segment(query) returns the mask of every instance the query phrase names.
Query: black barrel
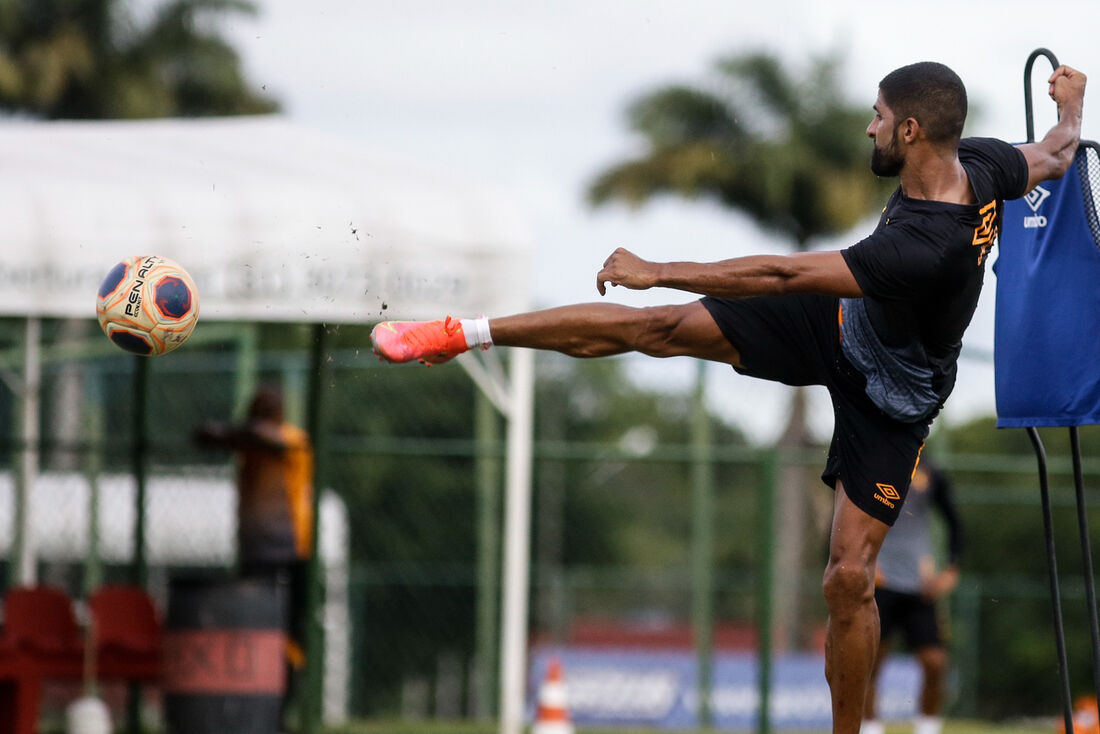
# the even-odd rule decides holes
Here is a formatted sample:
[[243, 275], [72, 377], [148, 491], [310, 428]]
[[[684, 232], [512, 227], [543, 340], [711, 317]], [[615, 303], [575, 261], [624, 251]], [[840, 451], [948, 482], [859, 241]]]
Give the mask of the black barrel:
[[178, 579], [170, 583], [164, 642], [164, 715], [167, 734], [277, 734], [280, 730], [281, 704], [285, 689], [286, 592], [275, 580], [224, 580]]

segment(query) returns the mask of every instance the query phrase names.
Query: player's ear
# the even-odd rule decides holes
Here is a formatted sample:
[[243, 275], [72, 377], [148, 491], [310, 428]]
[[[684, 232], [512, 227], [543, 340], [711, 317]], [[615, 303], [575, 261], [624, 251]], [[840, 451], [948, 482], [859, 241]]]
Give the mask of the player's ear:
[[899, 126], [899, 137], [907, 143], [914, 143], [920, 136], [921, 129], [920, 124], [914, 117], [907, 117]]

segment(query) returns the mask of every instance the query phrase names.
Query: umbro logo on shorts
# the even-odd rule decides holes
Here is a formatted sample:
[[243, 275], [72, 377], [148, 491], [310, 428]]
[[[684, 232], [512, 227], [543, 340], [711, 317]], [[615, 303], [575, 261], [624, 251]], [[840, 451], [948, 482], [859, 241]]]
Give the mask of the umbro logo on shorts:
[[894, 501], [899, 500], [901, 496], [896, 489], [891, 484], [876, 483], [876, 486], [879, 491], [874, 494], [874, 498], [892, 509], [895, 507]]

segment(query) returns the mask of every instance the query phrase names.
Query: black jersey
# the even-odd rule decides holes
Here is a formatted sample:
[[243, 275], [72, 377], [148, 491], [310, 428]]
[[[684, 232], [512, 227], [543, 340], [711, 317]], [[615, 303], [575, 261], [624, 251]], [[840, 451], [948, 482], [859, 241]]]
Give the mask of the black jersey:
[[881, 409], [896, 419], [910, 422], [926, 419], [938, 409], [953, 389], [962, 336], [974, 313], [982, 287], [986, 256], [998, 233], [1003, 201], [1024, 195], [1029, 171], [1022, 153], [1004, 141], [970, 137], [960, 142], [959, 159], [967, 174], [978, 204], [964, 205], [909, 198], [898, 188], [890, 199], [873, 234], [841, 252], [865, 296], [859, 299], [842, 299], [842, 344], [845, 355], [867, 378], [867, 393]]

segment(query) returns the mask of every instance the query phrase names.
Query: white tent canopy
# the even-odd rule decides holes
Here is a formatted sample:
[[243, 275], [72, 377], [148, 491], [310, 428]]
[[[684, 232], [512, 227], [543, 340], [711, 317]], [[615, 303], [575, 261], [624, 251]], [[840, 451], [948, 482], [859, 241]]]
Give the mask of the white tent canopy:
[[191, 273], [199, 286], [202, 318], [315, 322], [360, 322], [392, 318], [435, 318], [446, 313], [499, 315], [527, 308], [531, 246], [520, 219], [506, 203], [464, 182], [306, 131], [276, 117], [243, 117], [183, 121], [10, 123], [0, 128], [0, 207], [5, 225], [0, 260], [0, 313], [89, 317], [98, 283], [121, 257], [152, 253], [175, 259]]
[[[176, 260], [192, 274], [199, 288], [200, 324], [207, 319], [325, 323], [358, 323], [382, 320], [506, 314], [528, 309], [531, 246], [519, 216], [501, 200], [463, 181], [299, 129], [278, 117], [125, 122], [10, 122], [0, 126], [0, 215], [5, 223], [0, 252], [0, 315], [27, 315], [27, 354], [22, 382], [24, 440], [33, 448], [36, 437], [39, 376], [37, 317], [92, 317], [98, 284], [117, 261], [130, 255], [157, 254]], [[471, 353], [458, 360], [508, 419], [501, 659], [501, 731], [512, 734], [522, 727], [526, 644], [533, 374], [532, 352], [520, 349], [512, 355], [510, 379]], [[23, 493], [35, 485], [37, 455], [28, 447], [22, 459]], [[29, 502], [21, 497], [19, 524], [30, 535]], [[33, 574], [32, 552], [24, 550], [23, 575]]]

